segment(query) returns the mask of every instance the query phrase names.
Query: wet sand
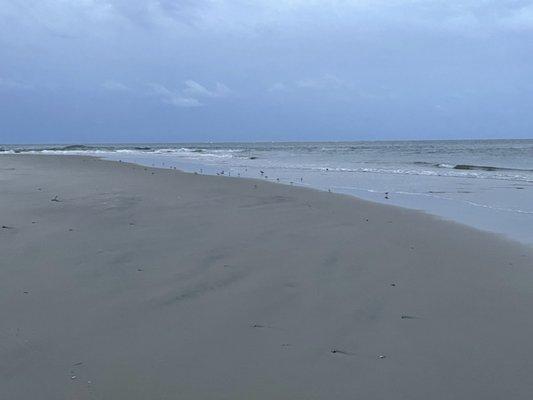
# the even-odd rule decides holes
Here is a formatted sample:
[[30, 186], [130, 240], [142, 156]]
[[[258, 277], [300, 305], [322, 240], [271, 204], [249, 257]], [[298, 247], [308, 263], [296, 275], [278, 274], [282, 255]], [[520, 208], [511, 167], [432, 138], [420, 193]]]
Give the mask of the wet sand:
[[254, 180], [196, 175], [74, 156], [1, 155], [0, 164], [0, 399], [357, 399], [530, 399], [533, 387], [533, 250], [490, 234], [412, 211], [363, 201], [351, 197]]

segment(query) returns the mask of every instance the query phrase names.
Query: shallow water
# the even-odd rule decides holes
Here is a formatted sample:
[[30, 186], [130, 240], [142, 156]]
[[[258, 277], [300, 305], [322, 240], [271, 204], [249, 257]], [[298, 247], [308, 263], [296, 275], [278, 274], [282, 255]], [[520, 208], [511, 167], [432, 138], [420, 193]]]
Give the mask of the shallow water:
[[487, 140], [483, 141], [402, 141], [380, 142], [260, 143], [214, 143], [78, 145], [3, 145], [0, 153], [83, 154], [165, 168], [176, 167], [186, 171], [258, 178], [354, 195], [366, 199], [421, 210], [527, 243], [533, 243], [533, 140]]

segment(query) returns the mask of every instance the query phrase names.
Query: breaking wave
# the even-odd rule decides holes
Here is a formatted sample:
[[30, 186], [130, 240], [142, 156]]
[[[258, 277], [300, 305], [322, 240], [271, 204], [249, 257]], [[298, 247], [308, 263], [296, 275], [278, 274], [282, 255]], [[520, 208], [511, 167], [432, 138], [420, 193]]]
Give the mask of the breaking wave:
[[494, 172], [495, 171], [508, 171], [529, 172], [533, 172], [533, 169], [527, 169], [513, 168], [494, 166], [481, 165], [467, 164], [454, 164], [438, 163], [422, 162], [418, 161], [413, 163], [416, 165], [423, 165], [430, 166], [438, 168], [452, 169], [459, 170], [468, 170], [466, 171], [474, 170]]

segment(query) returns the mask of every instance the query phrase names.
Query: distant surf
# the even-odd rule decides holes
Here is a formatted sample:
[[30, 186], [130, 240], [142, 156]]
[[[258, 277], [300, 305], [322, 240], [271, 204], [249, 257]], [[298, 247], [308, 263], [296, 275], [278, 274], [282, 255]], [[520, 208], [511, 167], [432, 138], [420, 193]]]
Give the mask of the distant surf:
[[416, 165], [424, 165], [433, 166], [439, 168], [447, 168], [459, 170], [469, 170], [492, 171], [514, 171], [529, 172], [533, 172], [533, 169], [511, 168], [496, 166], [477, 165], [469, 164], [461, 164], [453, 165], [442, 163], [436, 163], [438, 164], [428, 162], [418, 161], [413, 163]]

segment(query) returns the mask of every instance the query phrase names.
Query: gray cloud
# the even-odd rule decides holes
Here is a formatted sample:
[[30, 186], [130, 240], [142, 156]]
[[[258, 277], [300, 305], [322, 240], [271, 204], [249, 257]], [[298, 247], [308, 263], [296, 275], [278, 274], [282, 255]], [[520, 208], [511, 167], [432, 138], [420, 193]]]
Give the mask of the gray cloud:
[[284, 92], [289, 90], [289, 88], [286, 83], [281, 82], [277, 82], [269, 86], [267, 90], [270, 92]]
[[345, 88], [349, 86], [349, 84], [336, 76], [328, 73], [316, 78], [309, 78], [296, 81], [296, 86], [300, 88], [309, 89], [330, 90], [332, 89]]
[[202, 104], [198, 99], [191, 97], [184, 97], [181, 93], [171, 90], [164, 86], [156, 83], [152, 83], [148, 85], [150, 89], [153, 94], [158, 96], [163, 102], [177, 107], [186, 107], [184, 108], [197, 107], [202, 106]]
[[191, 97], [206, 97], [211, 98], [224, 97], [228, 96], [231, 92], [229, 88], [225, 85], [217, 82], [214, 88], [210, 90], [204, 86], [197, 82], [193, 80], [185, 80], [185, 88], [183, 89], [183, 93], [188, 95]]
[[146, 26], [159, 27], [167, 30], [182, 29], [184, 25], [204, 30], [249, 32], [256, 33], [262, 30], [285, 29], [298, 26], [302, 29], [319, 26], [323, 29], [328, 28], [325, 24], [333, 22], [342, 26], [352, 26], [355, 22], [364, 29], [383, 28], [382, 23], [398, 24], [404, 27], [420, 27], [433, 30], [442, 29], [456, 30], [463, 33], [467, 31], [503, 29], [533, 29], [533, 4], [528, 0], [424, 0], [280, 0], [276, 1], [262, 0], [251, 2], [243, 0], [135, 0], [90, 0], [66, 2], [57, 0], [4, 0], [0, 6], [0, 15], [16, 18], [27, 23], [36, 23], [62, 32], [84, 30], [87, 24], [110, 27], [126, 20]]
[[128, 86], [120, 82], [112, 80], [107, 80], [101, 84], [101, 87], [106, 90], [112, 91], [125, 92], [129, 92], [133, 90]]
[[216, 84], [213, 89], [209, 89], [203, 85], [191, 79], [185, 81], [181, 90], [172, 90], [158, 83], [151, 83], [148, 85], [151, 94], [155, 94], [165, 103], [178, 107], [183, 107], [187, 108], [192, 107], [197, 107], [205, 105], [200, 99], [209, 99], [220, 98], [228, 96], [231, 92], [227, 86], [221, 83]]
[[[147, 132], [173, 132], [184, 141], [205, 133], [207, 139], [262, 139], [265, 132], [279, 132], [279, 138], [306, 137], [313, 139], [331, 134], [338, 138], [355, 139], [370, 133], [380, 137], [531, 136], [533, 95], [533, 56], [529, 45], [533, 40], [533, 0], [196, 0], [76, 0], [0, 0], [0, 118], [3, 122], [0, 136], [24, 131], [30, 141], [37, 141], [45, 125], [58, 140], [83, 131], [96, 135], [87, 115], [99, 115], [100, 127], [108, 125], [121, 134], [136, 137]], [[16, 117], [22, 113], [32, 113], [31, 119]], [[150, 120], [150, 128], [141, 124]], [[67, 113], [72, 119], [61, 118]]]

